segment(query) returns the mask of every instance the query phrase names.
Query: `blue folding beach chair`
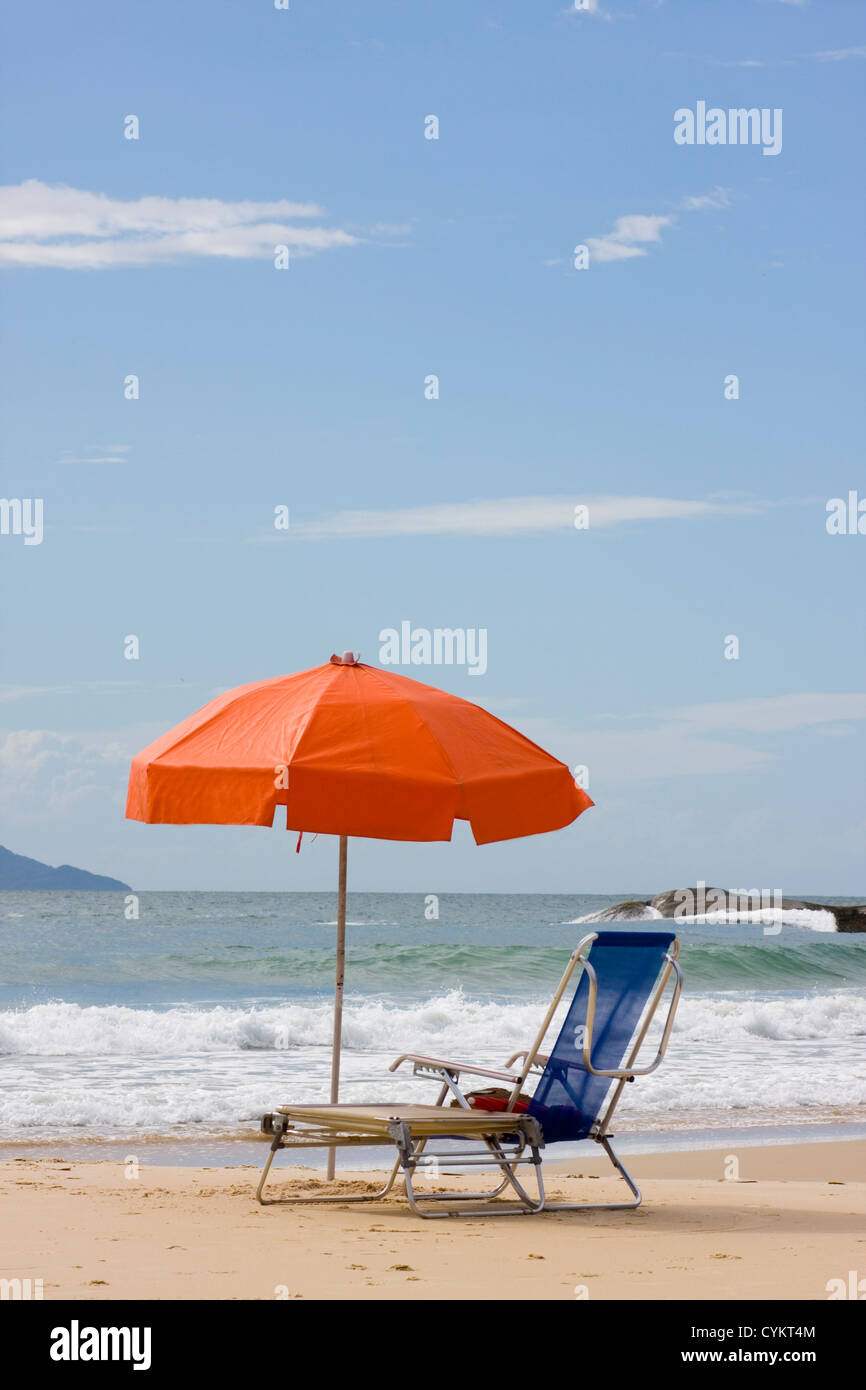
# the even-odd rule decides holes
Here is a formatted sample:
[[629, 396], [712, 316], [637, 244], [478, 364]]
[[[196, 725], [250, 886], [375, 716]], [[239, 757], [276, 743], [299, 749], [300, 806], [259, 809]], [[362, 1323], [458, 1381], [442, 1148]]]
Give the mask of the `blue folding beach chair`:
[[[409, 1061], [415, 1075], [439, 1080], [441, 1089], [435, 1105], [289, 1105], [263, 1117], [262, 1130], [274, 1137], [256, 1194], [260, 1202], [275, 1152], [283, 1148], [396, 1145], [398, 1158], [381, 1190], [367, 1194], [296, 1195], [275, 1199], [281, 1202], [376, 1200], [387, 1195], [401, 1169], [410, 1206], [420, 1216], [510, 1214], [557, 1210], [633, 1208], [641, 1203], [640, 1191], [611, 1146], [610, 1121], [626, 1083], [655, 1071], [665, 1055], [682, 987], [682, 975], [677, 962], [679, 944], [672, 932], [600, 932], [586, 935], [573, 952], [532, 1048], [510, 1057], [504, 1070], [407, 1053], [394, 1061], [391, 1071]], [[551, 1203], [545, 1198], [541, 1150], [552, 1144], [586, 1139], [600, 1143], [634, 1196], [626, 1202]], [[416, 1192], [417, 1174], [435, 1175], [441, 1163], [450, 1167], [497, 1166], [502, 1178], [493, 1190], [482, 1192]], [[674, 980], [669, 1004], [654, 1060], [644, 1067], [636, 1063], [670, 979]], [[551, 1053], [540, 1051], [576, 968], [582, 971]], [[504, 1082], [508, 1089], [499, 1093], [465, 1092], [459, 1083], [464, 1074]], [[521, 1163], [534, 1167], [539, 1196], [530, 1196], [516, 1175]], [[459, 1140], [458, 1146], [431, 1155], [425, 1152], [430, 1140]], [[495, 1200], [508, 1187], [517, 1200], [510, 1205]], [[538, 1080], [531, 1097], [523, 1093], [534, 1077]], [[432, 1203], [449, 1203], [452, 1209], [430, 1208]]]

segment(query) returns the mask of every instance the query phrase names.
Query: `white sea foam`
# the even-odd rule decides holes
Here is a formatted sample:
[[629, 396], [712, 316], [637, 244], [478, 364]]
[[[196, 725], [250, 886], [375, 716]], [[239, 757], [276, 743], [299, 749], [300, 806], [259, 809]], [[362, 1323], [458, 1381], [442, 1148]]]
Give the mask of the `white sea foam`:
[[[849, 1042], [854, 1050], [863, 1053], [863, 1040], [866, 1035], [866, 998], [859, 992], [840, 991], [832, 994], [815, 994], [800, 996], [763, 994], [750, 998], [737, 994], [683, 997], [676, 1018], [674, 1034], [694, 1042], [732, 1044], [757, 1039], [766, 1039], [781, 1043], [814, 1040], [843, 1043]], [[866, 1077], [866, 1065], [862, 1069]]]
[[[24, 1054], [40, 1056], [162, 1056], [254, 1050], [286, 1050], [330, 1045], [333, 1027], [333, 1005], [329, 1000], [307, 1003], [267, 1004], [247, 1009], [218, 1006], [208, 1008], [174, 1007], [162, 1010], [139, 1009], [122, 1006], [84, 1006], [60, 1002], [37, 1005], [27, 1009], [0, 1012], [0, 1054]], [[398, 1052], [410, 1046], [433, 1050], [445, 1036], [451, 1049], [486, 1047], [492, 1035], [506, 1048], [521, 1046], [537, 1026], [541, 1005], [536, 1002], [503, 1004], [475, 1002], [457, 990], [420, 1002], [397, 1005], [381, 999], [347, 1000], [344, 1010], [343, 1035], [345, 1047], [359, 1050], [393, 1048]]]
[[716, 925], [754, 924], [759, 925], [777, 925], [802, 928], [817, 932], [836, 932], [836, 919], [831, 910], [787, 909], [768, 907], [749, 911], [730, 911], [720, 910], [699, 914], [678, 916], [671, 921], [675, 924]]
[[[7, 1072], [7, 1085], [0, 1097], [0, 1137], [35, 1138], [76, 1133], [83, 1136], [173, 1135], [178, 1138], [196, 1138], [200, 1132], [251, 1131], [262, 1113], [280, 1103], [328, 1101], [330, 1060], [327, 1047], [291, 1053], [252, 1053], [179, 1059], [111, 1059], [109, 1066], [89, 1059], [16, 1059]], [[803, 1119], [866, 1107], [866, 1074], [847, 1046], [816, 1046], [813, 1039], [784, 1042], [756, 1033], [743, 1040], [711, 1044], [675, 1035], [664, 1067], [625, 1092], [621, 1128], [682, 1128], [685, 1123], [711, 1126], [738, 1112], [751, 1123], [780, 1112]], [[393, 1075], [388, 1070], [395, 1048], [361, 1054], [349, 1049], [343, 1055], [341, 1099], [348, 1102], [433, 1101], [437, 1088], [432, 1082], [413, 1078], [408, 1066]], [[503, 1064], [507, 1048], [475, 1053], [481, 1062]]]
[[567, 925], [573, 925], [616, 920], [640, 921], [649, 920], [670, 920], [673, 929], [682, 924], [691, 925], [775, 925], [802, 928], [818, 932], [836, 932], [836, 918], [831, 910], [789, 909], [768, 907], [751, 910], [716, 910], [699, 914], [678, 914], [673, 918], [664, 918], [658, 910], [646, 905], [641, 912], [621, 919], [611, 917], [609, 909], [579, 917]]
[[[270, 1004], [245, 1009], [222, 1006], [157, 1010], [112, 1006], [84, 1006], [60, 1002], [0, 1013], [0, 1051], [8, 1057], [175, 1058], [254, 1052], [291, 1052], [330, 1047], [333, 1026], [332, 1003], [322, 1002]], [[367, 998], [345, 1004], [343, 1024], [344, 1047], [359, 1053], [414, 1050], [459, 1057], [502, 1056], [525, 1045], [534, 1032], [546, 1000], [486, 1004], [454, 991], [419, 1002], [405, 1004]], [[813, 1039], [860, 1041], [866, 1034], [866, 998], [856, 991], [799, 995], [721, 993], [683, 996], [674, 1034], [707, 1043], [763, 1038], [779, 1041]]]
[[[330, 1002], [267, 1004], [246, 1009], [221, 1006], [155, 1009], [51, 1003], [0, 1013], [0, 1048], [4, 1053], [4, 1088], [0, 1097], [0, 1136], [170, 1134], [193, 1137], [199, 1130], [249, 1129], [263, 1111], [285, 1101], [327, 1101], [332, 1019]], [[627, 1092], [628, 1109], [638, 1125], [677, 1127], [687, 1113], [691, 1122], [718, 1123], [720, 1114], [747, 1109], [750, 1120], [768, 1113], [814, 1114], [866, 1105], [866, 1067], [862, 1061], [866, 1022], [866, 999], [852, 989], [820, 994], [726, 993], [684, 995], [665, 1066]], [[432, 1098], [430, 1083], [414, 1079], [408, 1067], [393, 1076], [387, 1066], [407, 1049], [499, 1067], [534, 1035], [545, 1001], [482, 1003], [454, 990], [417, 1003], [368, 998], [346, 1001], [342, 1098], [353, 1102]]]

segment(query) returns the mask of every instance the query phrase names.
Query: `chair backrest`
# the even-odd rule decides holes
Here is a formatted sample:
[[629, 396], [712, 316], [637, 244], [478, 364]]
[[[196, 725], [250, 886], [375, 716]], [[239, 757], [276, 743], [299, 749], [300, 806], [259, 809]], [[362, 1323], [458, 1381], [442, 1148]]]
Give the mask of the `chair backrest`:
[[[666, 964], [665, 957], [676, 937], [673, 932], [619, 932], [601, 931], [589, 949], [588, 958], [597, 976], [597, 993], [592, 1032], [591, 1062], [597, 1070], [622, 1069], [639, 1021]], [[599, 1114], [613, 1079], [594, 1075], [585, 1068], [582, 1057], [591, 979], [583, 969], [561, 1030], [527, 1110], [540, 1121], [546, 1143], [587, 1138]]]

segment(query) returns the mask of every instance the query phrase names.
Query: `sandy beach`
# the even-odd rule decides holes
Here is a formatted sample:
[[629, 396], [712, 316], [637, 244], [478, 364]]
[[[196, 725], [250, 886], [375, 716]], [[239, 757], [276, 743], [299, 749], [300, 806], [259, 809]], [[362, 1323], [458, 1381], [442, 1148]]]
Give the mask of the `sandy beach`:
[[[79, 1163], [62, 1158], [16, 1159], [0, 1166], [4, 1219], [2, 1278], [42, 1279], [42, 1298], [96, 1300], [159, 1299], [571, 1299], [828, 1299], [827, 1283], [866, 1266], [866, 1141], [850, 1141], [717, 1149], [634, 1156], [629, 1165], [643, 1187], [644, 1203], [638, 1211], [548, 1214], [498, 1219], [423, 1222], [397, 1196], [376, 1204], [261, 1208], [253, 1200], [257, 1169], [141, 1166], [134, 1181], [117, 1161]], [[571, 1199], [616, 1200], [625, 1194], [622, 1185], [601, 1176], [605, 1167], [592, 1155], [576, 1163], [546, 1165], [548, 1192]], [[378, 1175], [345, 1173], [344, 1180], [355, 1191]], [[311, 1170], [293, 1170], [299, 1180], [322, 1183]], [[287, 1168], [276, 1174], [273, 1196], [290, 1174]]]

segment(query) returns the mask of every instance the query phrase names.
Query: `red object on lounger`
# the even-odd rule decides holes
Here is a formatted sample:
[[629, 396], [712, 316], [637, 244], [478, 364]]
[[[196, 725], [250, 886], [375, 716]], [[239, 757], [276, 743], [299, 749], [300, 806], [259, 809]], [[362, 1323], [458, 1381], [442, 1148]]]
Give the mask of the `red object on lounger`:
[[[477, 1094], [469, 1097], [472, 1108], [487, 1111], [494, 1111], [501, 1112], [506, 1110], [508, 1102], [506, 1098], [488, 1095]], [[528, 1103], [517, 1100], [512, 1108], [514, 1113], [526, 1113], [528, 1109]]]

